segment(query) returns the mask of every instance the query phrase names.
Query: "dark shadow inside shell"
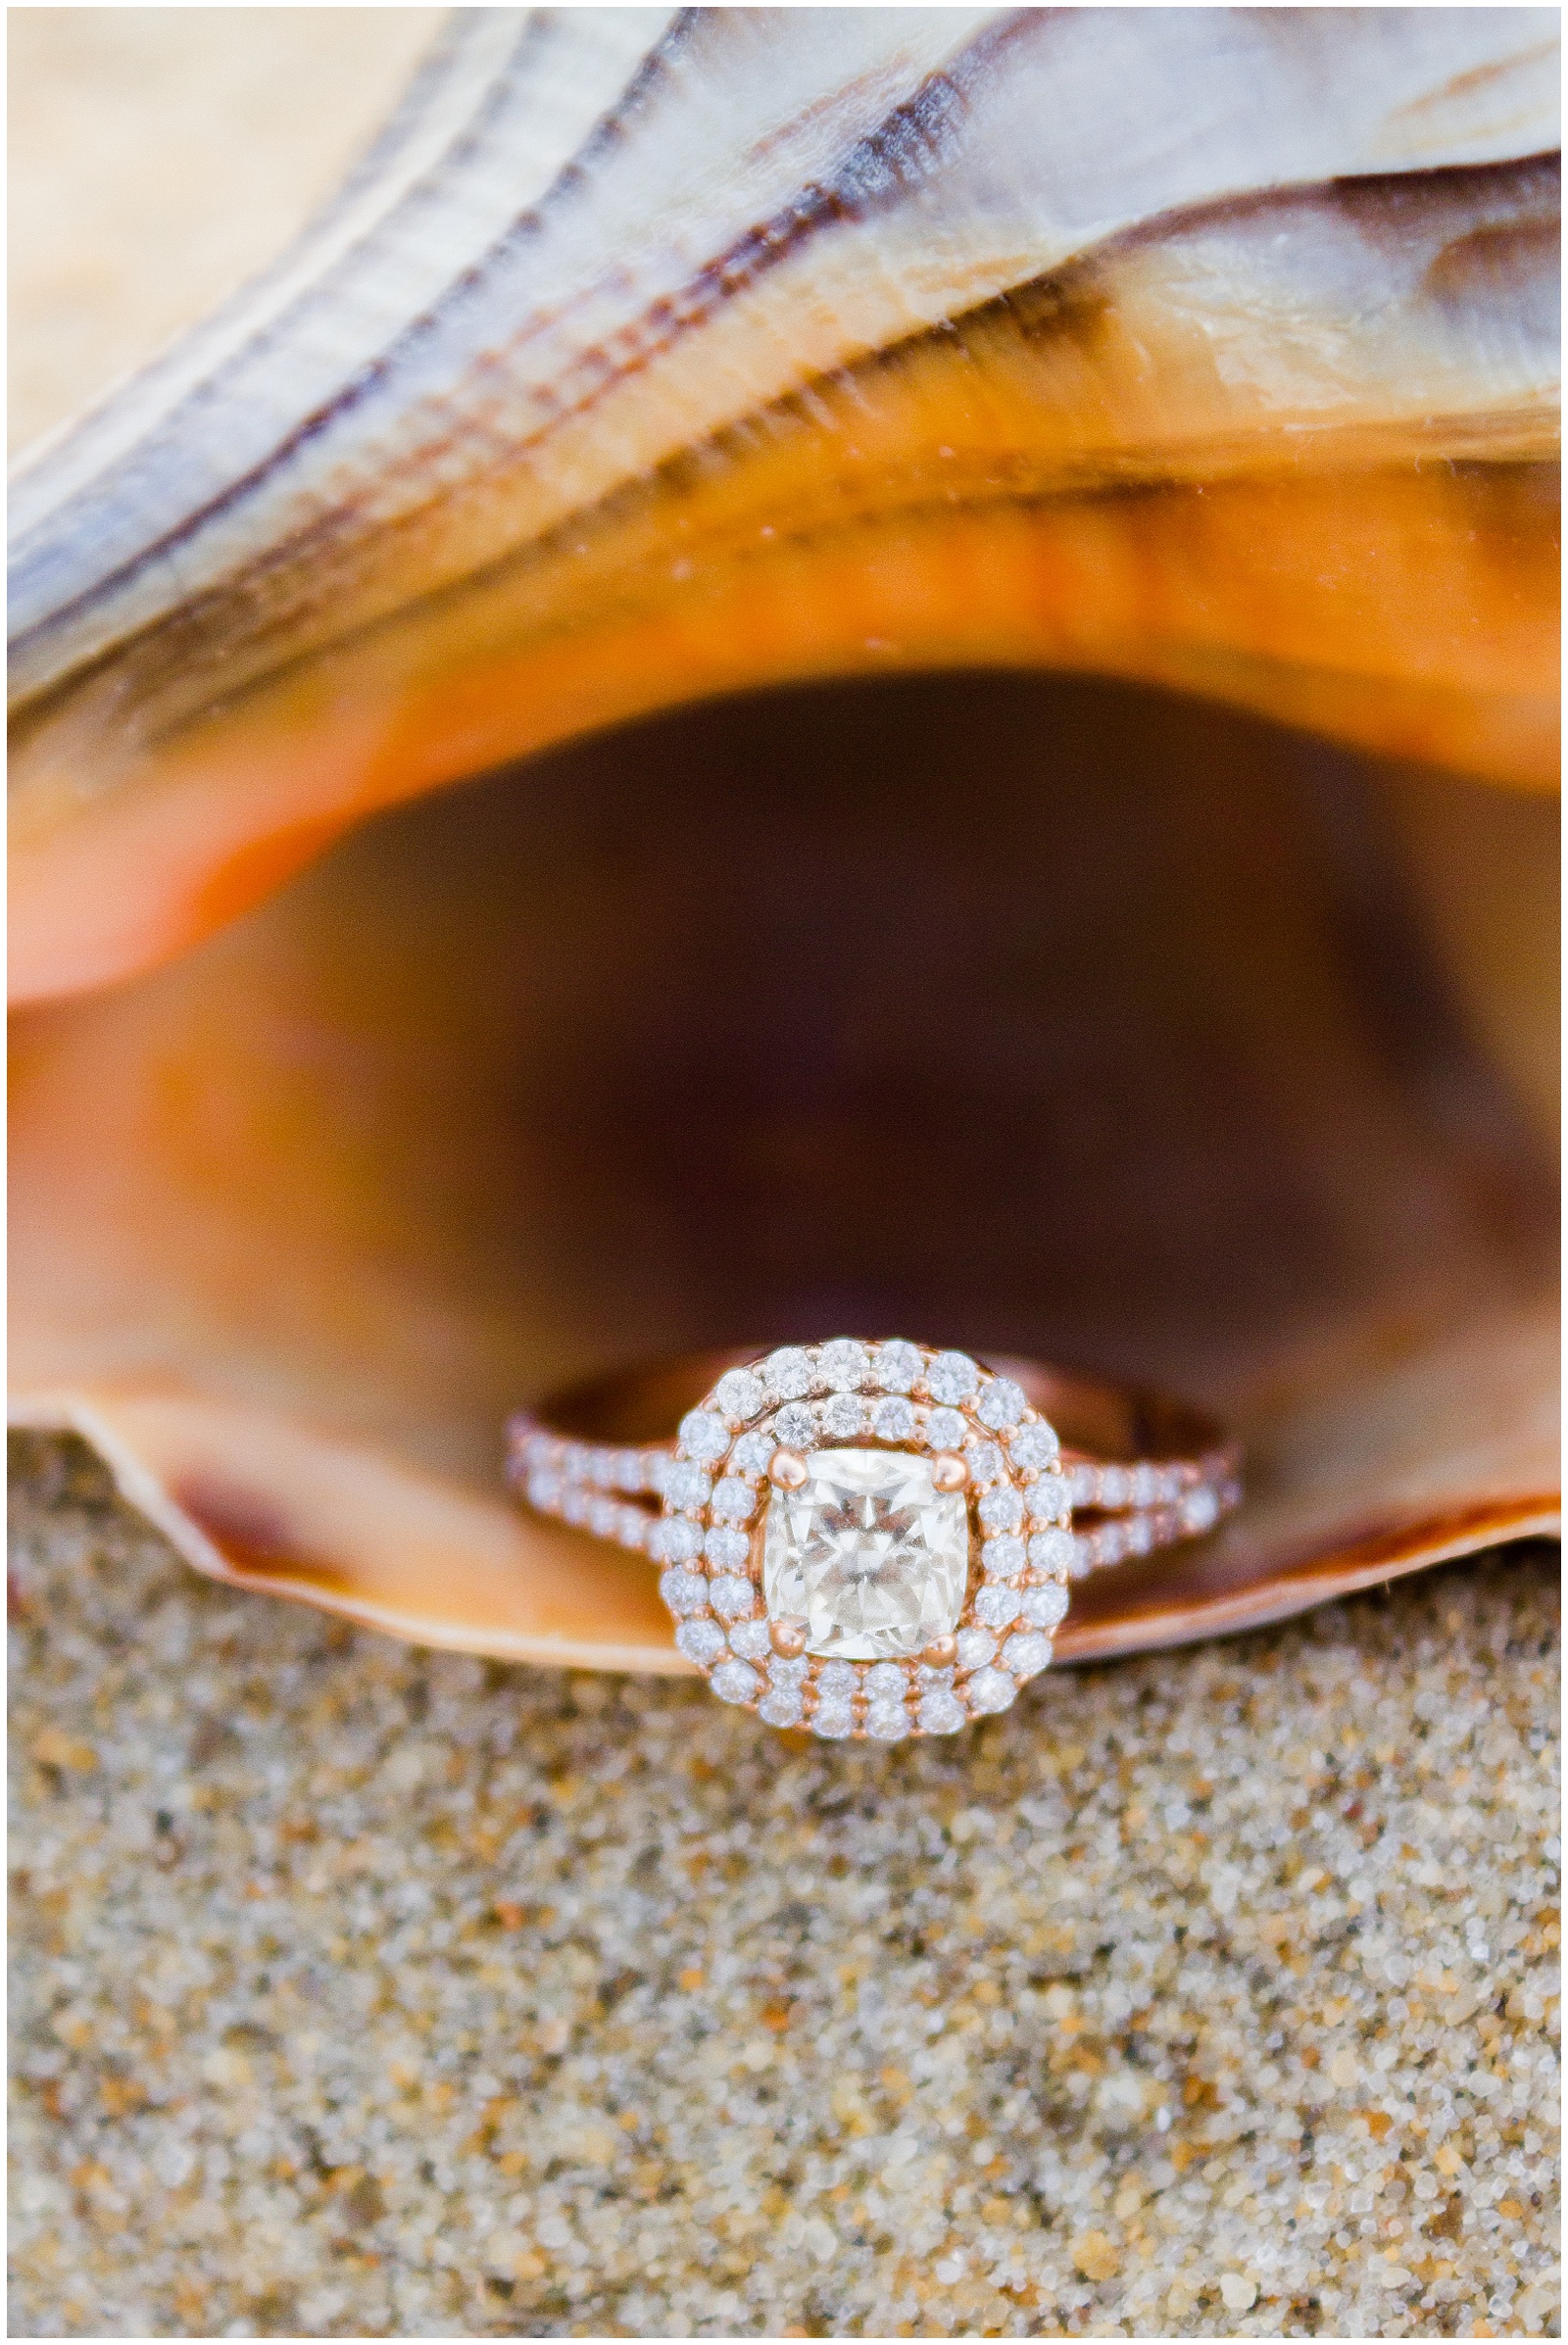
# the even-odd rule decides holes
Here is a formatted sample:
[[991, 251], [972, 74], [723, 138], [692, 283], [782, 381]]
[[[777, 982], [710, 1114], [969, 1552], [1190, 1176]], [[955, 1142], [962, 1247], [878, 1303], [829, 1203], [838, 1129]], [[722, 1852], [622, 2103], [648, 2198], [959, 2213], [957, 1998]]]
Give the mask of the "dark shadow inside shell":
[[[88, 1320], [122, 1317], [149, 1369], [174, 1363], [401, 1445], [425, 1465], [493, 1485], [506, 1408], [549, 1380], [664, 1348], [890, 1330], [1131, 1375], [1250, 1412], [1282, 1385], [1316, 1384], [1540, 1290], [1548, 1277], [1554, 1194], [1539, 1138], [1454, 960], [1405, 828], [1398, 781], [1346, 753], [1195, 702], [1094, 682], [987, 674], [789, 691], [710, 705], [602, 736], [379, 818], [201, 951], [98, 1002], [39, 1015], [117, 1037], [125, 1097], [100, 1093], [78, 1146], [117, 1151], [141, 1248], [81, 1287]], [[1472, 863], [1475, 824], [1521, 869], [1547, 852], [1552, 808], [1427, 774], [1418, 789]], [[22, 1285], [56, 1279], [70, 1229], [37, 1229], [18, 1255]]]
[[[1373, 775], [1348, 755], [1194, 705], [1096, 685], [989, 676], [791, 693], [710, 707], [591, 742], [380, 821], [252, 925], [256, 939], [310, 922], [340, 1028], [398, 1118], [384, 1142], [384, 1208], [415, 1255], [453, 1225], [454, 1183], [519, 1340], [518, 1380], [535, 1375], [534, 1343], [560, 1354], [898, 1329], [1229, 1392], [1342, 1333], [1448, 1315], [1539, 1276], [1553, 1191], [1529, 1124], [1464, 1017], [1403, 864], [1394, 818]], [[242, 976], [245, 939], [212, 949]]]

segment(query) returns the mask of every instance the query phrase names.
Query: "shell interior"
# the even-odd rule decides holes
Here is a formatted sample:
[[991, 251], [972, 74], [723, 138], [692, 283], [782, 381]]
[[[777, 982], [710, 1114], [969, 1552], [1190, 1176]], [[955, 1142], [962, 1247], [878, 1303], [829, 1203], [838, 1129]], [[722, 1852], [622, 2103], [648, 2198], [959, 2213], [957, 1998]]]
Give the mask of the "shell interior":
[[336, 200], [207, 323], [22, 464], [13, 494], [12, 798], [14, 1409], [83, 1431], [198, 1566], [434, 1641], [532, 1659], [682, 1669], [649, 1566], [517, 1517], [503, 1497], [502, 1425], [514, 1403], [594, 1366], [662, 1351], [911, 1325], [989, 1359], [1013, 1351], [1166, 1386], [1232, 1418], [1250, 1453], [1247, 1509], [1195, 1548], [1094, 1575], [1055, 1638], [1060, 1659], [1238, 1627], [1554, 1518], [1553, 813], [1541, 797], [1557, 756], [1555, 22], [1533, 8], [1392, 10], [463, 10]]

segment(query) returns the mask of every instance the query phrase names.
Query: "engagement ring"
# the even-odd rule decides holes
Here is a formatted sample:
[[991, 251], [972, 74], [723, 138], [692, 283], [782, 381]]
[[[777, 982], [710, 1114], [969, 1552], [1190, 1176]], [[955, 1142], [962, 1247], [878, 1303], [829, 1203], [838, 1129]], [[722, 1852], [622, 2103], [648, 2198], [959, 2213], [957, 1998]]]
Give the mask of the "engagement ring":
[[675, 1643], [723, 1700], [755, 1709], [767, 1723], [831, 1738], [944, 1734], [1011, 1705], [1020, 1686], [1047, 1667], [1077, 1578], [1209, 1531], [1240, 1498], [1237, 1450], [1203, 1415], [1171, 1402], [1010, 1358], [989, 1367], [960, 1351], [849, 1338], [753, 1355], [734, 1352], [672, 1361], [585, 1384], [516, 1416], [509, 1429], [511, 1480], [528, 1506], [644, 1554], [662, 1568], [661, 1591], [676, 1623]]

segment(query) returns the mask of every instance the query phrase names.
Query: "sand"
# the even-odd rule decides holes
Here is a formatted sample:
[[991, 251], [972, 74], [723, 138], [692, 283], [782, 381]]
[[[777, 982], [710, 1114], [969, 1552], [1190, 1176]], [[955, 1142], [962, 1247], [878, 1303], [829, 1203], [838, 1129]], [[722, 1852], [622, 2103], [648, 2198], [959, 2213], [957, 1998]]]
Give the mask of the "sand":
[[886, 1751], [780, 1739], [687, 1684], [527, 1672], [412, 1650], [296, 1608], [205, 1586], [122, 1507], [78, 1446], [23, 1441], [14, 1566], [14, 2332], [34, 2335], [1540, 2335], [1555, 2319], [1556, 1557], [1518, 1547], [1249, 1638], [1047, 1680], [971, 1736]]

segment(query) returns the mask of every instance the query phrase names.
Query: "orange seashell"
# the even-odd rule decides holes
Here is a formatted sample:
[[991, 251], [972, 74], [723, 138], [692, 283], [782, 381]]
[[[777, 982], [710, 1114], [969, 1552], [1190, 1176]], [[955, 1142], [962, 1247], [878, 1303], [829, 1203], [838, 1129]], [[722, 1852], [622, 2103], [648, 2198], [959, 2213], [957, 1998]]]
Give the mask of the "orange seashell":
[[1186, 1562], [1125, 1566], [1087, 1585], [1058, 1642], [1065, 1658], [1237, 1627], [1553, 1520], [1552, 1185], [1543, 1129], [1554, 1026], [1551, 821], [1556, 716], [1555, 64], [1541, 11], [458, 11], [454, 28], [343, 195], [247, 293], [21, 468], [14, 497], [13, 803], [15, 1414], [82, 1430], [197, 1566], [437, 1642], [531, 1659], [679, 1669], [650, 1571], [507, 1505], [499, 1430], [511, 1403], [575, 1370], [647, 1350], [890, 1327], [1166, 1382], [1235, 1418], [1253, 1455], [1249, 1507]]

